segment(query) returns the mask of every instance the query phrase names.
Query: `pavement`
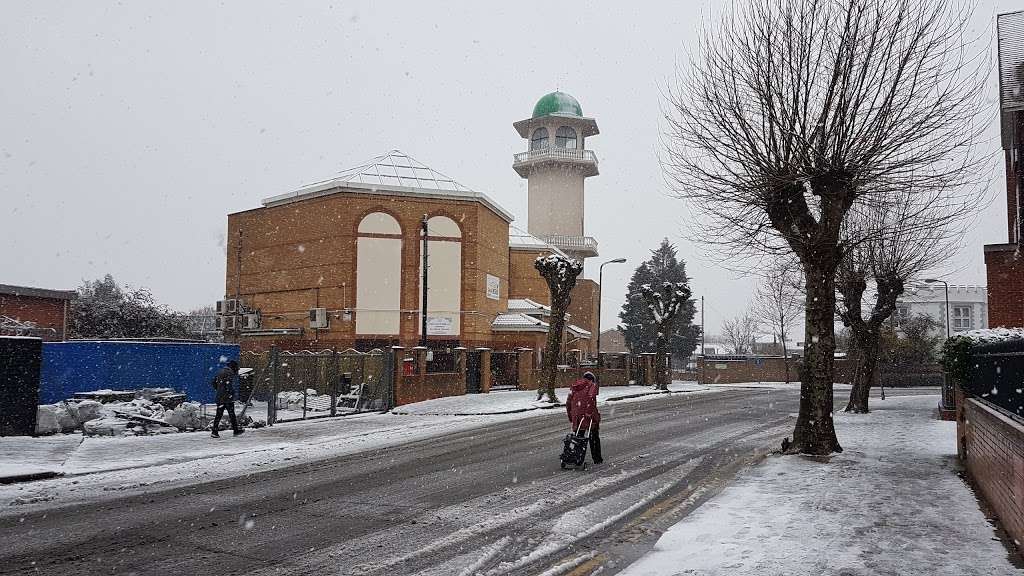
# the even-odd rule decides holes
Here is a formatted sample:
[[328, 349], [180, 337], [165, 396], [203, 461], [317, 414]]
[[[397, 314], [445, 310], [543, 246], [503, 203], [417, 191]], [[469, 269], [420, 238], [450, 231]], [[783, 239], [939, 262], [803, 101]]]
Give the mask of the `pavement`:
[[[577, 565], [593, 549], [605, 550], [608, 569], [625, 566], [651, 547], [670, 521], [709, 497], [739, 470], [757, 460], [791, 430], [799, 396], [794, 390], [736, 389], [707, 393], [665, 395], [654, 401], [622, 401], [605, 404], [601, 434], [607, 464], [580, 471], [560, 470], [557, 459], [566, 425], [562, 411], [537, 410], [526, 417], [488, 416], [488, 424], [450, 430], [442, 435], [208, 481], [131, 486], [104, 499], [65, 500], [69, 478], [24, 485], [27, 495], [48, 487], [56, 501], [33, 502], [31, 497], [0, 517], [0, 574], [323, 574], [381, 574], [538, 573], [550, 568]], [[396, 419], [460, 421], [459, 417], [391, 416]]]

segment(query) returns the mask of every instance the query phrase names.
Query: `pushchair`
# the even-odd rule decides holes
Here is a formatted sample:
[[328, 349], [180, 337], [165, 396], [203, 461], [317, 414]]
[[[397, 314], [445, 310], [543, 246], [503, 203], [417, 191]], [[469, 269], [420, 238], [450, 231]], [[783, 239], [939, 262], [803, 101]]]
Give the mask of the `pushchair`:
[[583, 420], [581, 417], [577, 430], [566, 435], [564, 439], [563, 451], [560, 457], [561, 468], [565, 469], [570, 466], [580, 469], [586, 469], [586, 454], [589, 441], [589, 437], [592, 421], [588, 417], [589, 422], [586, 431], [582, 433], [582, 426]]

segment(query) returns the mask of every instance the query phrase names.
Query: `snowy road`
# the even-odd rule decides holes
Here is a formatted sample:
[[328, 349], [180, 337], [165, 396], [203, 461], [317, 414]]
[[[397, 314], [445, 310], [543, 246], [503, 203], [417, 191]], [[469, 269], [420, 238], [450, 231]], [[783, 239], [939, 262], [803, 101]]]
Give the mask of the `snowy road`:
[[643, 552], [680, 514], [701, 501], [749, 459], [790, 432], [798, 398], [795, 390], [735, 390], [712, 394], [674, 396], [650, 402], [626, 402], [605, 406], [602, 436], [607, 464], [581, 472], [559, 470], [557, 456], [566, 426], [563, 413], [541, 415], [451, 434], [442, 440], [428, 440], [225, 480], [96, 503], [0, 518], [0, 574], [414, 574], [539, 573], [586, 563], [595, 548], [603, 550], [606, 568], [620, 568]]

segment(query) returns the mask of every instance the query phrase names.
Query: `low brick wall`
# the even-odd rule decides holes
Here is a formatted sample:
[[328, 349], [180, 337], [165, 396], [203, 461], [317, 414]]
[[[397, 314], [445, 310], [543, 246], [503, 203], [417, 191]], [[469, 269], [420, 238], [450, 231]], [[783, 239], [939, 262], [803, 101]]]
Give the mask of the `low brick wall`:
[[466, 383], [461, 373], [439, 373], [408, 375], [395, 379], [395, 402], [396, 406], [444, 397], [462, 395], [466, 394]]
[[976, 486], [1001, 522], [1008, 534], [1017, 542], [1024, 542], [1024, 422], [981, 399], [960, 396], [958, 400], [957, 433], [959, 454]]
[[[700, 383], [723, 384], [750, 382], [781, 382], [786, 380], [786, 367], [783, 357], [768, 357], [766, 358], [751, 358], [739, 360], [699, 359], [697, 373]], [[834, 382], [851, 383], [852, 363], [846, 359], [841, 358], [834, 361], [835, 371]], [[800, 359], [789, 359], [789, 382], [799, 382]]]
[[[607, 369], [592, 367], [570, 367], [557, 370], [555, 388], [566, 388], [570, 387], [572, 383], [581, 378], [585, 372], [590, 372], [594, 373], [601, 387], [612, 386], [624, 386], [629, 385], [628, 371], [623, 369]], [[541, 379], [542, 372], [539, 370], [535, 370], [533, 380], [533, 390], [537, 387]], [[519, 389], [525, 389], [521, 384]]]

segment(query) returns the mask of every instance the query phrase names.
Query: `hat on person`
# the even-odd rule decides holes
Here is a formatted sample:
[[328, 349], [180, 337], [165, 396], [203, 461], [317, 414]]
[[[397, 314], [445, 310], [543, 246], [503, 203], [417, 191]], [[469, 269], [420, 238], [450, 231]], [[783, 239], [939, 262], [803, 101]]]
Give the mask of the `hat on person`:
[[596, 382], [596, 378], [594, 374], [592, 372], [588, 371], [583, 374], [583, 378], [589, 380], [593, 382]]
[[234, 370], [238, 370], [239, 366], [238, 362], [234, 360], [230, 360], [227, 364], [230, 368]]

